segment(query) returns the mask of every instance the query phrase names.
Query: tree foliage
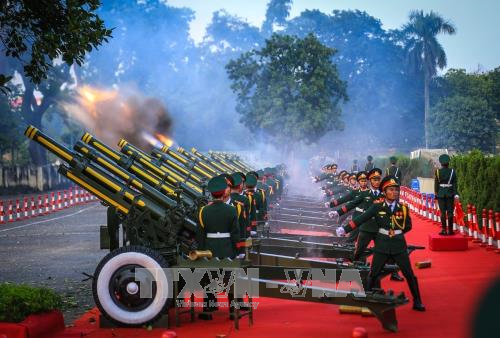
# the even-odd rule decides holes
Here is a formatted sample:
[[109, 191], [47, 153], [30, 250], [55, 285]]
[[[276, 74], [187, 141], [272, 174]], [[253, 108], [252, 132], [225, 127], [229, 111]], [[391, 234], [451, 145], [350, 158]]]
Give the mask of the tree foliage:
[[496, 140], [498, 135], [498, 127], [496, 119], [498, 115], [498, 100], [496, 90], [498, 90], [500, 77], [497, 76], [497, 69], [487, 73], [467, 73], [462, 69], [451, 69], [444, 75], [436, 79], [434, 86], [433, 105], [430, 118], [430, 129], [431, 145], [435, 147], [453, 148], [459, 151], [466, 151], [474, 149], [479, 149], [485, 152], [495, 153]]
[[407, 52], [409, 62], [411, 68], [424, 74], [424, 123], [425, 143], [426, 149], [429, 145], [428, 120], [430, 112], [430, 99], [429, 88], [431, 79], [436, 75], [438, 67], [440, 69], [446, 68], [447, 62], [447, 58], [443, 47], [437, 39], [437, 35], [442, 33], [447, 34], [455, 34], [456, 30], [455, 26], [450, 22], [438, 14], [432, 11], [426, 14], [421, 10], [411, 11], [409, 18], [409, 22], [403, 27], [403, 31], [408, 37], [405, 48]]
[[340, 79], [337, 69], [330, 59], [337, 51], [322, 45], [314, 35], [310, 33], [304, 40], [291, 36], [274, 34], [262, 49], [245, 53], [239, 58], [228, 63], [226, 68], [232, 83], [231, 87], [238, 97], [237, 111], [241, 114], [243, 123], [252, 131], [257, 132], [261, 130], [270, 135], [276, 136], [280, 143], [303, 141], [307, 143], [315, 142], [327, 132], [333, 129], [342, 130], [341, 111], [339, 104], [347, 100], [346, 83]]
[[[33, 83], [38, 83], [47, 77], [47, 73], [54, 59], [61, 58], [64, 63], [71, 64], [75, 63], [79, 65], [83, 63], [85, 54], [96, 48], [111, 37], [111, 30], [106, 28], [103, 21], [95, 12], [101, 4], [99, 0], [62, 1], [46, 0], [31, 1], [26, 0], [19, 0], [15, 1], [2, 1], [0, 15], [0, 40], [6, 56], [12, 58], [21, 64], [24, 73]], [[3, 74], [0, 80], [0, 86], [4, 87], [11, 78], [13, 73]]]

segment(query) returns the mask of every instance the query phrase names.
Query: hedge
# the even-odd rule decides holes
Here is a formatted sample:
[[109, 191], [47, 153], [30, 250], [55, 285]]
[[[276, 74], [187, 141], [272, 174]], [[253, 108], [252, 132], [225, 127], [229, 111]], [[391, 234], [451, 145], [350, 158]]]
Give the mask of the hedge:
[[62, 302], [61, 297], [52, 290], [47, 288], [38, 288], [25, 285], [16, 285], [8, 283], [0, 283], [0, 322], [11, 322], [15, 323], [20, 322], [25, 319], [28, 315], [38, 313], [45, 312], [61, 308]]
[[487, 156], [477, 149], [467, 154], [453, 156], [451, 159], [450, 167], [455, 168], [457, 172], [459, 194], [463, 205], [472, 204], [476, 206], [479, 218], [483, 209], [491, 209], [495, 211], [500, 211], [500, 156]]

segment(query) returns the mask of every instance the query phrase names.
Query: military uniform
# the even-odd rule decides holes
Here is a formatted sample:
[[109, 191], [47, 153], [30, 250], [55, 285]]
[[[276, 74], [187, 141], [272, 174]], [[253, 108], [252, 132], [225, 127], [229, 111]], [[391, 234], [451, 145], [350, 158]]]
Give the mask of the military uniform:
[[397, 161], [397, 158], [393, 156], [391, 157], [390, 158], [391, 166], [387, 167], [385, 172], [385, 176], [394, 176], [399, 184], [401, 184], [402, 174], [401, 169], [396, 165]]
[[[349, 225], [345, 227], [346, 232], [351, 234], [349, 238], [350, 241], [354, 241], [357, 239], [356, 249], [355, 250], [353, 260], [358, 261], [362, 254], [366, 249], [371, 241], [374, 240], [378, 231], [378, 227], [376, 223], [373, 219], [369, 219], [358, 227], [352, 229]], [[364, 213], [374, 202], [382, 197], [382, 194], [377, 190], [367, 189], [358, 195], [357, 198], [349, 202], [338, 210], [339, 217], [341, 216], [349, 211], [354, 209], [353, 218], [357, 217]]]
[[373, 157], [370, 155], [368, 155], [367, 158], [367, 163], [365, 165], [365, 171], [368, 172], [373, 169], [374, 169], [374, 166], [375, 168], [373, 161], [372, 163]]
[[354, 159], [353, 164], [351, 168], [351, 172], [353, 173], [357, 173], [359, 170], [359, 168], [357, 160], [355, 160]]
[[[198, 215], [198, 220], [200, 224], [200, 232], [199, 239], [200, 245], [203, 250], [211, 250], [213, 257], [224, 258], [233, 258], [237, 255], [238, 247], [240, 240], [240, 231], [238, 223], [238, 217], [236, 208], [227, 204], [222, 200], [216, 199], [200, 209]], [[223, 176], [217, 176], [209, 181], [208, 188], [211, 193], [223, 191], [228, 185]]]
[[458, 197], [457, 179], [457, 175], [455, 170], [448, 167], [450, 159], [448, 155], [444, 154], [439, 157], [439, 160], [443, 167], [436, 170], [435, 175], [434, 188], [435, 196], [436, 196], [441, 213], [441, 219], [442, 229], [440, 233], [442, 235], [453, 235], [454, 198]]
[[[383, 268], [386, 263], [391, 260], [395, 261], [400, 268], [407, 281], [414, 300], [413, 309], [420, 311], [425, 311], [425, 307], [422, 305], [417, 279], [413, 272], [410, 261], [404, 234], [411, 230], [412, 226], [410, 214], [407, 206], [401, 204], [397, 201], [390, 201], [385, 198], [382, 198], [375, 201], [371, 207], [361, 215], [352, 219], [349, 226], [353, 229], [373, 218], [378, 229], [375, 241], [374, 253], [367, 288], [369, 290], [374, 286], [378, 286], [380, 275]], [[381, 183], [381, 189], [385, 192], [388, 187], [399, 187], [395, 176], [386, 176]]]

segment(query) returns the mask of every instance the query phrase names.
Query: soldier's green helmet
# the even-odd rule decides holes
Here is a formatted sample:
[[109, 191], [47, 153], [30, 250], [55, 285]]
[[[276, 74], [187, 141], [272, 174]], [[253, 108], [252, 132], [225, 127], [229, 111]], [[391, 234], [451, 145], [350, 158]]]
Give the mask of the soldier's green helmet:
[[367, 160], [371, 162], [373, 159], [374, 158], [370, 155], [368, 155], [367, 158]]

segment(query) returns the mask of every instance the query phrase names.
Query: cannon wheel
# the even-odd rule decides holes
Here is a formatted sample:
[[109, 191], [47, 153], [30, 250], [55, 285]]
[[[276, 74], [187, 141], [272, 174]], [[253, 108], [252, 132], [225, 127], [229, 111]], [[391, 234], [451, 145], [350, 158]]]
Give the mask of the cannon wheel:
[[[154, 322], [167, 312], [171, 281], [171, 276], [163, 269], [168, 268], [167, 260], [154, 250], [139, 246], [125, 246], [111, 252], [102, 259], [95, 271], [92, 288], [94, 300], [102, 315], [112, 322], [122, 326], [138, 326]], [[151, 297], [141, 297], [141, 288], [145, 285], [151, 285], [149, 293]], [[140, 283], [135, 281], [136, 277], [135, 273], [137, 268], [147, 268], [146, 272], [141, 274]]]

